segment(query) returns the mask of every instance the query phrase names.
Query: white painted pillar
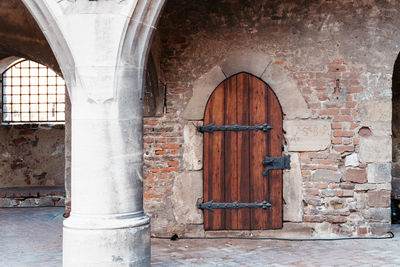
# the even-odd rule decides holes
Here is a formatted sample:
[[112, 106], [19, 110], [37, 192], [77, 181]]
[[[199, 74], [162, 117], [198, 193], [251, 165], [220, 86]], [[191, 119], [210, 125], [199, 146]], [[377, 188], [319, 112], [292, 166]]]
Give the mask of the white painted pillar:
[[[64, 251], [63, 260], [64, 266], [106, 266], [110, 265], [123, 266], [145, 266], [150, 264], [150, 232], [149, 218], [143, 213], [142, 190], [142, 143], [142, 114], [138, 91], [136, 91], [137, 96], [126, 101], [121, 100], [97, 103], [87, 97], [85, 101], [76, 101], [72, 106], [72, 209], [71, 216], [64, 223]], [[131, 84], [126, 77], [127, 84]], [[102, 80], [109, 77], [98, 78]]]
[[165, 0], [85, 1], [23, 0], [43, 31], [51, 46], [66, 80], [71, 99], [71, 159], [71, 213], [69, 218], [64, 221], [63, 244], [63, 263], [64, 267], [95, 266], [150, 266], [150, 226], [149, 217], [143, 212], [142, 159], [142, 99], [144, 68], [152, 32]]

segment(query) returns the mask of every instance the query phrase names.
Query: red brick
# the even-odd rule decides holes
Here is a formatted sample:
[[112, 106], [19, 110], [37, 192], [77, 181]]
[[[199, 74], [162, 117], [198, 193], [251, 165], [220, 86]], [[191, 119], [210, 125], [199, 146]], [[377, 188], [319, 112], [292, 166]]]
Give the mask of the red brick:
[[158, 123], [158, 121], [156, 120], [145, 120], [144, 123], [145, 126], [156, 126]]
[[327, 188], [327, 184], [319, 184], [319, 188], [322, 189], [326, 189]]
[[167, 173], [175, 171], [178, 171], [179, 169], [175, 167], [170, 167], [168, 168], [161, 168], [161, 172], [163, 173]]
[[342, 145], [338, 146], [340, 145], [335, 145], [333, 149], [338, 152], [353, 152], [354, 150], [354, 146], [350, 145], [348, 146]]
[[361, 88], [357, 87], [351, 87], [353, 88], [348, 88], [347, 91], [348, 94], [357, 93], [361, 92]]
[[339, 110], [337, 109], [325, 109], [320, 111], [320, 115], [337, 115], [339, 114]]
[[340, 112], [342, 115], [350, 115], [351, 113], [351, 109], [341, 109]]
[[156, 150], [155, 153], [157, 155], [162, 155], [166, 154], [166, 151], [164, 150]]
[[336, 122], [349, 122], [353, 121], [353, 118], [351, 116], [345, 115], [343, 116], [336, 116], [333, 121]]
[[144, 193], [143, 195], [145, 199], [156, 198], [161, 198], [161, 196], [156, 194], [150, 193]]
[[342, 184], [341, 183], [340, 188], [347, 190], [354, 190], [355, 187], [354, 184]]
[[332, 160], [322, 159], [322, 160], [321, 159], [317, 160], [318, 165], [319, 164], [326, 165], [333, 165], [337, 163], [336, 161]]
[[334, 139], [332, 140], [332, 144], [336, 145], [341, 144], [342, 144], [342, 140], [339, 138]]
[[344, 66], [328, 66], [328, 71], [331, 72], [344, 72], [346, 71], [346, 67]]
[[321, 222], [325, 221], [325, 217], [320, 215], [304, 215], [304, 222]]
[[347, 108], [354, 108], [355, 107], [357, 103], [355, 102], [347, 102], [346, 105]]
[[332, 223], [345, 223], [347, 221], [346, 217], [342, 216], [334, 216], [328, 215], [330, 216], [326, 216], [326, 221]]
[[176, 167], [180, 164], [179, 163], [178, 161], [170, 161], [169, 163], [168, 161], [168, 166], [171, 167]]
[[178, 149], [180, 148], [180, 144], [163, 144], [162, 147], [164, 149]]
[[178, 151], [175, 149], [170, 149], [172, 150], [168, 150], [167, 153], [170, 154], [177, 154]]
[[360, 235], [366, 235], [367, 233], [367, 228], [365, 227], [358, 227], [357, 230], [357, 234]]
[[334, 131], [333, 136], [336, 137], [352, 137], [354, 136], [354, 132], [350, 131], [342, 131], [336, 130], [338, 131]]

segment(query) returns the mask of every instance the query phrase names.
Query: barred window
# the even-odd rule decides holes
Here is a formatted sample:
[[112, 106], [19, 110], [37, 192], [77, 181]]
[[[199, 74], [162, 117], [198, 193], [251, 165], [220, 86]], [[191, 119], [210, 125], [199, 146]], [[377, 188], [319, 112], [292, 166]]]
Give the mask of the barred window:
[[65, 83], [63, 79], [48, 67], [33, 61], [24, 59], [13, 63], [2, 75], [2, 103], [3, 123], [8, 123], [12, 124], [17, 123], [60, 123], [65, 121]]

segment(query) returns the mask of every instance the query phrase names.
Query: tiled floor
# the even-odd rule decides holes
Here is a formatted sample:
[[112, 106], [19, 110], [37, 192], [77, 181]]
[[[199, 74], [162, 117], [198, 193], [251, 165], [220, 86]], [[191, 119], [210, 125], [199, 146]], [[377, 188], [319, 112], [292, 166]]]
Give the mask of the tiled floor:
[[[152, 239], [152, 266], [400, 266], [400, 225], [396, 225], [393, 230], [396, 236], [393, 240], [355, 240], [333, 241], [307, 241], [301, 242], [258, 240], [231, 240], [227, 239], [215, 240], [183, 240], [173, 241], [156, 239]], [[0, 209], [0, 267], [17, 266], [61, 266], [62, 250], [62, 220], [63, 208], [21, 208], [17, 209]]]

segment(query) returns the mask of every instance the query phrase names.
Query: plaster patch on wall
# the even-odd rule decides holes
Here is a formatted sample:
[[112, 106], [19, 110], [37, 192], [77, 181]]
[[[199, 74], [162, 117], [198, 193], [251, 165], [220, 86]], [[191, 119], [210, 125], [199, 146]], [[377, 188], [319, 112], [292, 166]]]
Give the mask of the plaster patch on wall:
[[303, 181], [302, 178], [300, 166], [300, 159], [298, 153], [290, 153], [291, 159], [291, 170], [284, 171], [283, 178], [283, 197], [284, 201], [283, 212], [283, 220], [286, 221], [297, 222], [301, 222], [303, 218], [302, 186]]
[[183, 149], [184, 147], [183, 156], [184, 166], [186, 170], [194, 171], [197, 170], [201, 170], [203, 166], [203, 138], [202, 134], [198, 133], [197, 126], [201, 126], [203, 122], [189, 121], [184, 127], [183, 136], [184, 134], [184, 142]]
[[172, 194], [171, 199], [173, 207], [173, 211], [175, 216], [176, 221], [180, 224], [199, 224], [203, 223], [203, 218], [201, 210], [196, 207], [198, 199], [202, 198], [203, 192], [203, 186], [202, 171], [197, 171], [195, 172], [186, 172], [178, 174], [175, 178], [174, 184], [172, 190]]
[[285, 120], [283, 126], [284, 130], [286, 133], [285, 137], [287, 142], [288, 151], [316, 151], [323, 150], [329, 147], [331, 143], [331, 125], [329, 121], [315, 120], [293, 121], [295, 120]]

